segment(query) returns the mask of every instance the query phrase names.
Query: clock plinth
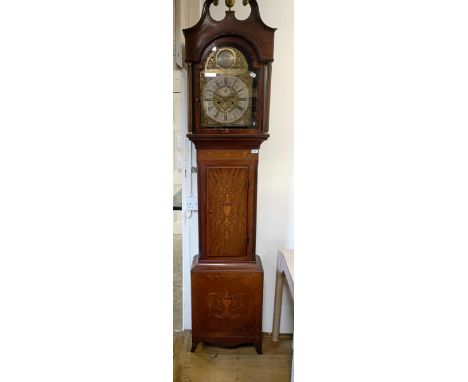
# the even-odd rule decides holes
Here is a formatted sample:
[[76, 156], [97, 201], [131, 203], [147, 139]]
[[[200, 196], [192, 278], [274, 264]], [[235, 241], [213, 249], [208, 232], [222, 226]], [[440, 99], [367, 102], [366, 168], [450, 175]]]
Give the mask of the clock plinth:
[[263, 269], [260, 257], [256, 256], [254, 261], [244, 262], [200, 261], [199, 256], [195, 256], [191, 272], [192, 298], [192, 352], [196, 349], [197, 344], [202, 341], [216, 346], [229, 347], [245, 344], [253, 344], [260, 355], [262, 351], [262, 312], [263, 290]]
[[257, 170], [260, 145], [269, 138], [268, 125], [270, 83], [273, 52], [274, 29], [265, 25], [260, 16], [256, 0], [250, 0], [251, 14], [246, 20], [238, 20], [230, 9], [223, 20], [215, 21], [208, 13], [213, 0], [206, 0], [200, 21], [192, 27], [184, 30], [188, 79], [188, 137], [194, 144], [197, 150], [197, 160], [199, 236], [199, 254], [194, 259], [191, 271], [192, 301], [192, 352], [196, 349], [198, 342], [202, 341], [219, 346], [234, 346], [248, 343], [255, 345], [258, 353], [262, 352], [263, 268], [259, 255], [255, 255], [256, 239]]

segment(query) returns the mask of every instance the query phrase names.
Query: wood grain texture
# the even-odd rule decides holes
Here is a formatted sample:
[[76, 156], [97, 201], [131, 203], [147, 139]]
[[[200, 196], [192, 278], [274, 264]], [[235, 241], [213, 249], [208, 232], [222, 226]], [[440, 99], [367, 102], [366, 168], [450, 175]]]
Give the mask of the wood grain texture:
[[196, 352], [190, 354], [191, 333], [188, 331], [174, 334], [174, 382], [241, 382], [245, 381], [254, 382], [286, 382], [290, 380], [292, 349], [292, 341], [290, 336], [281, 336], [279, 342], [273, 342], [270, 335], [263, 335], [264, 355], [257, 355], [254, 347], [249, 345], [232, 348], [222, 348], [203, 343], [198, 346]]
[[262, 143], [269, 138], [268, 134], [235, 135], [223, 133], [225, 135], [217, 134], [191, 134], [190, 132], [187, 136], [194, 144], [197, 149], [238, 149], [259, 149]]
[[199, 214], [199, 250], [202, 260], [211, 260], [218, 257], [242, 261], [255, 261], [256, 188], [256, 184], [258, 161], [258, 155], [246, 150], [199, 149], [197, 153], [198, 176]]
[[259, 161], [258, 160], [258, 154], [254, 154], [249, 150], [243, 150], [238, 148], [236, 149], [223, 149], [201, 150], [197, 151], [197, 160], [203, 161], [216, 160], [247, 160], [255, 162]]
[[182, 250], [182, 235], [175, 235], [174, 233], [173, 238], [173, 330], [183, 330], [183, 284], [182, 265], [183, 261]]
[[207, 0], [204, 4], [201, 17], [198, 23], [191, 27], [183, 30], [186, 43], [186, 51], [185, 60], [188, 62], [199, 62], [201, 58], [201, 54], [204, 42], [213, 40], [227, 35], [234, 36], [239, 36], [253, 46], [262, 62], [268, 62], [273, 60], [274, 35], [275, 29], [266, 25], [261, 18], [257, 2], [256, 0], [250, 0], [251, 13], [248, 18], [244, 20], [238, 20], [235, 16], [235, 11], [226, 11], [226, 17], [222, 20], [218, 21], [213, 19], [210, 14], [209, 8], [213, 0]]
[[254, 343], [259, 354], [262, 352], [261, 336], [262, 318], [263, 284], [263, 270], [260, 259], [257, 255], [255, 262], [245, 263], [228, 262], [225, 267], [219, 262], [212, 264], [207, 262], [198, 263], [199, 256], [195, 256], [191, 272], [192, 306], [192, 349], [195, 350], [198, 342], [202, 341], [220, 346], [234, 346], [246, 343]]
[[[256, 0], [250, 0], [251, 14], [246, 20], [238, 20], [233, 11], [227, 11], [224, 19], [218, 22], [210, 17], [209, 8], [214, 0], [205, 0], [202, 15], [198, 23], [192, 27], [184, 30], [188, 79], [188, 137], [197, 147], [199, 224], [199, 256], [195, 257], [191, 272], [192, 280], [192, 351], [200, 341], [221, 346], [236, 346], [245, 343], [254, 344], [257, 352], [262, 353], [262, 338], [261, 334], [263, 291], [263, 270], [259, 256], [255, 256], [256, 234], [256, 216], [258, 148], [268, 137], [268, 122], [269, 102], [271, 63], [273, 59], [274, 37], [275, 29], [268, 26], [262, 21]], [[223, 124], [207, 127], [202, 124], [201, 97], [205, 62], [218, 47], [231, 47], [240, 51], [247, 61], [249, 74], [253, 79], [251, 93], [251, 105], [252, 117], [248, 125], [240, 127]], [[210, 380], [229, 381], [221, 376], [215, 376], [211, 379], [204, 379], [194, 372], [195, 378], [186, 380]], [[251, 380], [250, 376], [244, 375], [241, 380]], [[231, 367], [233, 362], [227, 362], [225, 367]], [[267, 372], [265, 380], [270, 380]]]
[[178, 332], [174, 331], [173, 334], [173, 381], [183, 381], [184, 370], [184, 366], [186, 362], [187, 355], [189, 351], [191, 342], [191, 333], [188, 331], [182, 331]]
[[247, 192], [248, 184], [248, 166], [236, 167], [221, 167], [209, 166], [207, 169], [207, 205], [209, 217], [207, 230], [208, 252], [210, 256], [245, 256], [247, 248], [248, 237], [247, 228], [248, 196]]
[[[183, 30], [185, 38], [185, 52], [189, 85], [188, 90], [188, 137], [197, 147], [208, 147], [213, 144], [226, 148], [235, 147], [236, 139], [222, 139], [222, 135], [239, 135], [238, 147], [251, 148], [258, 148], [262, 142], [268, 138], [268, 123], [271, 64], [273, 59], [274, 37], [275, 28], [267, 27], [261, 18], [256, 0], [250, 1], [251, 13], [246, 20], [238, 20], [232, 11], [226, 12], [226, 18], [218, 22], [210, 17], [209, 8], [213, 0], [207, 0], [204, 5], [202, 16], [197, 24], [190, 28]], [[201, 74], [204, 70], [204, 64], [213, 51], [219, 46], [228, 46], [238, 49], [245, 57], [248, 64], [248, 69], [255, 79], [254, 94], [251, 107], [255, 114], [250, 126], [240, 128], [232, 126], [204, 127], [202, 121], [201, 90], [202, 92]], [[206, 140], [203, 135], [209, 135]], [[215, 141], [213, 135], [217, 136]]]

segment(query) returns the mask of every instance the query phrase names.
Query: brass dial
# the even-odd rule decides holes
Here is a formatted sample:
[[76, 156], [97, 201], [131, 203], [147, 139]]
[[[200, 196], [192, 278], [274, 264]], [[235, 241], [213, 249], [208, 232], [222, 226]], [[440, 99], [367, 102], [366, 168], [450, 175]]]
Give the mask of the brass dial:
[[205, 85], [202, 91], [202, 98], [204, 111], [208, 117], [217, 122], [230, 124], [241, 118], [248, 111], [250, 97], [248, 85], [240, 78], [233, 75], [224, 74], [211, 78]]

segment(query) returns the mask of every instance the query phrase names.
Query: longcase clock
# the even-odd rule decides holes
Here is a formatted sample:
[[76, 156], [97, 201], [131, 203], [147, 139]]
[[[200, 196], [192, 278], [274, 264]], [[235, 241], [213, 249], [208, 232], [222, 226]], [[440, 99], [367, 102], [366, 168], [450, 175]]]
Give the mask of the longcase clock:
[[194, 259], [191, 271], [192, 301], [192, 352], [200, 341], [220, 346], [234, 346], [246, 343], [255, 344], [258, 353], [262, 353], [263, 269], [260, 257], [255, 254], [256, 225], [257, 172], [259, 149], [262, 142], [269, 138], [268, 123], [271, 71], [275, 29], [268, 26], [262, 21], [256, 0], [243, 0], [244, 7], [250, 5], [251, 13], [246, 20], [238, 20], [232, 10], [235, 0], [226, 0], [227, 11], [224, 20], [216, 21], [210, 15], [210, 5], [218, 6], [218, 0], [205, 0], [201, 18], [197, 24], [183, 31], [185, 38], [185, 57], [188, 73], [188, 137], [194, 144], [197, 150], [199, 214], [199, 254]]

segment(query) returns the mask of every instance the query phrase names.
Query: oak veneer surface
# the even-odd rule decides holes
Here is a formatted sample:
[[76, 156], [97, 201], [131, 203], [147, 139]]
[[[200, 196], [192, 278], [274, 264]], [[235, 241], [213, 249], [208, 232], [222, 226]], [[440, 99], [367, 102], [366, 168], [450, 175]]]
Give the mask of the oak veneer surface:
[[[246, 343], [254, 343], [258, 353], [262, 353], [262, 334], [263, 270], [260, 259], [255, 253], [256, 243], [256, 234], [258, 151], [260, 144], [268, 138], [268, 105], [270, 86], [271, 63], [273, 59], [274, 35], [275, 29], [268, 26], [262, 21], [256, 0], [249, 0], [251, 12], [246, 20], [238, 20], [232, 10], [226, 11], [225, 19], [217, 21], [211, 18], [209, 10], [215, 0], [205, 0], [200, 21], [192, 27], [183, 30], [185, 38], [185, 57], [188, 73], [188, 138], [194, 143], [197, 150], [199, 222], [199, 254], [195, 257], [191, 272], [192, 300], [192, 352], [201, 341], [219, 346], [235, 346]], [[248, 64], [248, 69], [253, 79], [250, 95], [252, 117], [240, 126], [223, 123], [210, 127], [203, 118], [202, 107], [205, 64], [218, 47], [231, 47], [241, 51]], [[210, 374], [208, 381], [228, 381], [220, 375]], [[243, 375], [234, 380], [251, 380], [251, 375]], [[261, 380], [272, 381], [266, 371]], [[224, 367], [234, 367], [231, 359]], [[200, 355], [200, 363], [209, 362]], [[199, 380], [193, 372], [194, 378], [189, 380]], [[219, 64], [222, 71], [227, 68]], [[258, 358], [260, 364], [266, 360]], [[241, 364], [238, 370], [244, 370]]]
[[257, 355], [254, 346], [241, 346], [233, 348], [222, 348], [200, 343], [195, 353], [190, 353], [191, 335], [190, 331], [174, 333], [173, 382], [285, 382], [290, 381], [292, 350], [292, 340], [290, 336], [280, 337], [279, 342], [273, 342], [271, 335], [264, 335], [263, 340], [264, 355]]
[[248, 184], [248, 166], [240, 166], [222, 167], [212, 166], [207, 168], [207, 205], [209, 217], [207, 231], [208, 253], [212, 256], [245, 256], [247, 249], [247, 218], [248, 196], [247, 192]]
[[247, 343], [256, 345], [258, 353], [262, 353], [262, 335], [261, 331], [262, 319], [263, 279], [263, 269], [260, 258], [256, 255], [256, 261], [243, 263], [229, 262], [224, 263], [214, 262], [199, 262], [199, 256], [195, 256], [191, 272], [192, 296], [192, 350], [196, 349], [197, 344], [202, 341], [219, 346], [235, 346]]
[[199, 242], [201, 259], [230, 258], [234, 260], [255, 260], [256, 189], [258, 158], [258, 154], [242, 149], [233, 150], [225, 149], [198, 149], [197, 153], [199, 204]]
[[273, 60], [274, 40], [274, 33], [277, 28], [272, 28], [266, 25], [261, 18], [257, 2], [256, 0], [250, 0], [251, 13], [248, 18], [244, 20], [236, 19], [234, 11], [227, 11], [224, 20], [218, 21], [211, 18], [209, 10], [211, 4], [213, 0], [205, 1], [201, 17], [198, 23], [191, 27], [183, 30], [186, 46], [186, 62], [200, 62], [203, 49], [204, 42], [213, 40], [220, 36], [220, 30], [225, 30], [224, 35], [228, 35], [239, 36], [254, 46], [257, 54], [262, 62], [268, 62]]

